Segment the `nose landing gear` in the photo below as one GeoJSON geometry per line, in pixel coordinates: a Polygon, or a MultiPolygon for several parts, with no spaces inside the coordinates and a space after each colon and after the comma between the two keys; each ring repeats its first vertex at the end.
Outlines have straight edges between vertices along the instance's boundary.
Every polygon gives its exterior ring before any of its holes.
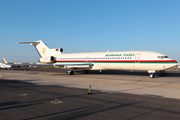
{"type": "Polygon", "coordinates": [[[154,70],[150,70],[148,71],[150,78],[154,78],[155,76],[155,71],[154,70]]]}
{"type": "Polygon", "coordinates": [[[150,75],[150,78],[154,78],[156,76],[152,73],[148,74],[150,75]]]}
{"type": "MultiPolygon", "coordinates": [[[[156,76],[163,77],[165,77],[169,76],[168,72],[167,74],[165,70],[161,70],[163,71],[158,71],[158,75],[157,73],[156,76]]],[[[155,71],[153,72],[150,71],[150,73],[148,70],[150,78],[154,78],[155,77],[155,71]]]]}

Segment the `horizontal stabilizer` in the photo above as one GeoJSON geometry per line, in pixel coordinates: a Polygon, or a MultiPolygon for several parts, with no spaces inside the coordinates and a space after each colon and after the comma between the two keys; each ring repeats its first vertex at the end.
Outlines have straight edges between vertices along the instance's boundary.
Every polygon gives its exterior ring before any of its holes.
{"type": "Polygon", "coordinates": [[[41,42],[17,42],[17,44],[27,44],[36,45],[40,43],[41,42]]]}
{"type": "Polygon", "coordinates": [[[17,44],[30,44],[34,46],[38,53],[41,58],[49,56],[53,56],[59,54],[61,54],[62,50],[59,48],[53,49],[49,49],[46,44],[43,44],[45,43],[41,40],[37,40],[39,41],[31,42],[17,42],[17,44]]]}

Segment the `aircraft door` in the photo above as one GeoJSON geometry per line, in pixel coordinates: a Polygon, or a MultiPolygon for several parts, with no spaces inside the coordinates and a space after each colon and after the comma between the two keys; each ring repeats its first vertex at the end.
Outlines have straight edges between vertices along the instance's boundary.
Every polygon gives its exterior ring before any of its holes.
{"type": "Polygon", "coordinates": [[[85,59],[86,59],[86,61],[87,63],[89,59],[87,55],[85,59]]]}
{"type": "Polygon", "coordinates": [[[140,54],[136,54],[135,57],[135,63],[139,63],[140,61],[140,54]]]}

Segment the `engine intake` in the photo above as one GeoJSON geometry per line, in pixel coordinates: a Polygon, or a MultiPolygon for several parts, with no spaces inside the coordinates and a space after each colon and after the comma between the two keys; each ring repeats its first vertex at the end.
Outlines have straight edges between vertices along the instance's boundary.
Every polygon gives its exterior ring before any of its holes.
{"type": "Polygon", "coordinates": [[[60,48],[60,52],[63,52],[63,48],[60,48]]]}
{"type": "Polygon", "coordinates": [[[50,58],[51,62],[54,62],[55,59],[54,56],[51,56],[51,60],[50,58]]]}

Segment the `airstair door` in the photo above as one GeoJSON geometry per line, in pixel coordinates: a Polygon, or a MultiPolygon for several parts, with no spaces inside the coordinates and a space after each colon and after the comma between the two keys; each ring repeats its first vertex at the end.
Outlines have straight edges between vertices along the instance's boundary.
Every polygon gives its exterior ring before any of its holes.
{"type": "Polygon", "coordinates": [[[139,63],[140,61],[140,54],[136,54],[135,57],[135,63],[139,63]]]}

